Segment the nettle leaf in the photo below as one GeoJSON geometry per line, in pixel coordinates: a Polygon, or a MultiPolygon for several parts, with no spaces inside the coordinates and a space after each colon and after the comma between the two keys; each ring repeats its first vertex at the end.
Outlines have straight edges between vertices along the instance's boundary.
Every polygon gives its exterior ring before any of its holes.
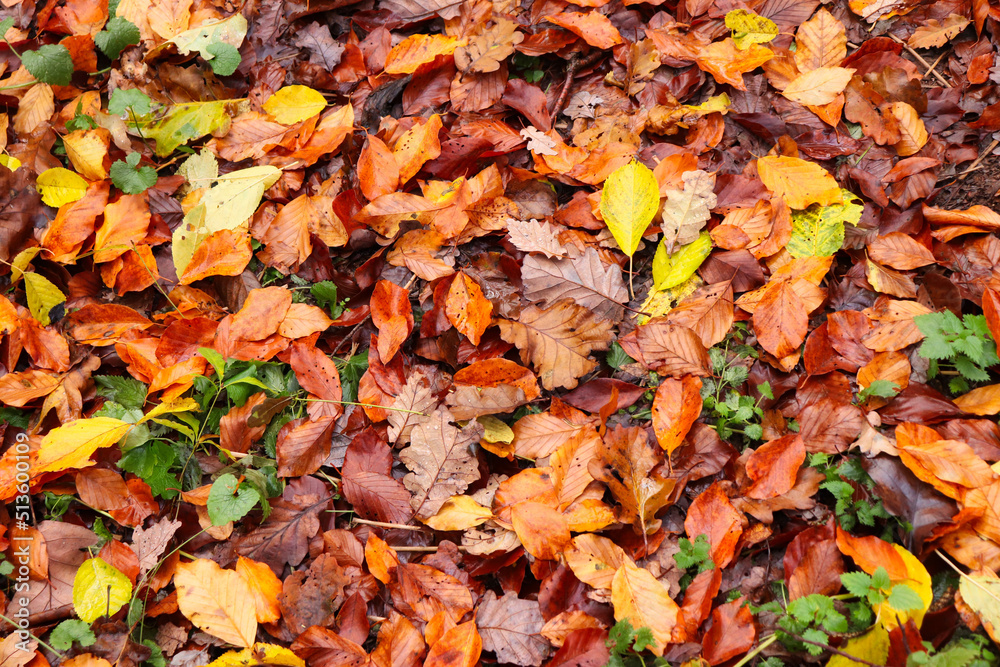
{"type": "Polygon", "coordinates": [[[125,48],[139,43],[141,39],[141,34],[137,26],[125,18],[116,16],[108,21],[103,30],[94,36],[94,42],[111,60],[115,60],[125,48]]]}
{"type": "Polygon", "coordinates": [[[209,62],[214,73],[219,76],[229,76],[233,74],[239,66],[241,62],[241,57],[238,49],[230,44],[223,42],[219,42],[207,45],[206,50],[214,56],[209,62]]]}
{"type": "Polygon", "coordinates": [[[241,519],[253,509],[261,499],[261,495],[257,490],[246,484],[241,484],[233,474],[226,474],[219,477],[212,485],[207,502],[207,508],[210,520],[217,526],[241,519]]]}
{"type": "Polygon", "coordinates": [[[108,113],[115,115],[124,115],[128,110],[137,115],[144,115],[150,113],[151,109],[151,98],[140,90],[136,89],[124,89],[118,88],[112,94],[108,106],[108,113]]]}
{"type": "Polygon", "coordinates": [[[22,63],[32,76],[42,82],[52,85],[66,86],[70,83],[74,69],[73,62],[70,52],[64,45],[44,45],[34,51],[26,51],[21,54],[22,63]]]}
{"type": "Polygon", "coordinates": [[[138,166],[142,155],[138,153],[130,153],[125,160],[118,160],[111,165],[110,174],[113,184],[125,193],[130,195],[139,194],[157,183],[157,172],[152,166],[138,166]]]}

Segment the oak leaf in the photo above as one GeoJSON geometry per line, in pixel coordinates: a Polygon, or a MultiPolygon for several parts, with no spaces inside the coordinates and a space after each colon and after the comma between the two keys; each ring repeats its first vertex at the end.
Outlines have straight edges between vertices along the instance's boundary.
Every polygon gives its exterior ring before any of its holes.
{"type": "Polygon", "coordinates": [[[455,52],[455,65],[463,72],[489,73],[499,70],[501,63],[513,54],[515,46],[523,41],[524,34],[516,30],[518,24],[506,19],[498,19],[494,25],[470,40],[468,45],[462,46],[455,52]]]}

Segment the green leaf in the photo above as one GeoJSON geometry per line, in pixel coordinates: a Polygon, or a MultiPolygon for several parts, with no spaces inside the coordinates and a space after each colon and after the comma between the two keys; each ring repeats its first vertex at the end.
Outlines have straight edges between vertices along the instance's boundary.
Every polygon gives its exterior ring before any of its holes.
{"type": "Polygon", "coordinates": [[[78,619],[68,619],[63,621],[52,630],[48,642],[56,649],[62,651],[70,649],[73,643],[76,642],[85,647],[90,646],[96,642],[96,636],[87,623],[78,619]]]}
{"type": "Polygon", "coordinates": [[[241,484],[233,474],[226,474],[219,477],[213,484],[210,490],[207,502],[207,508],[210,520],[217,526],[241,519],[254,508],[261,498],[260,493],[249,485],[241,484]]]}
{"type": "Polygon", "coordinates": [[[0,21],[0,37],[6,34],[7,31],[14,26],[15,20],[13,17],[8,17],[0,21]]]}
{"type": "Polygon", "coordinates": [[[779,33],[778,27],[772,20],[758,15],[746,9],[735,9],[727,13],[725,17],[725,24],[732,32],[733,41],[738,49],[744,50],[755,44],[761,44],[769,42],[775,38],[779,33]]]}
{"type": "Polygon", "coordinates": [[[610,347],[606,357],[607,364],[617,370],[621,370],[623,366],[636,362],[624,350],[618,342],[613,342],[610,347]]]}
{"type": "Polygon", "coordinates": [[[685,570],[697,566],[699,572],[710,570],[714,568],[714,562],[711,556],[711,544],[709,543],[706,535],[700,533],[693,542],[685,538],[679,540],[680,551],[673,556],[678,566],[685,570]]]}
{"type": "Polygon", "coordinates": [[[847,591],[853,595],[859,597],[865,597],[870,589],[872,581],[872,577],[863,572],[850,572],[841,574],[841,581],[847,591]]]}
{"type": "Polygon", "coordinates": [[[863,401],[872,396],[884,398],[892,398],[899,392],[900,387],[897,383],[883,379],[878,379],[873,381],[870,385],[862,390],[858,394],[858,400],[863,401]]]}
{"type": "Polygon", "coordinates": [[[923,609],[924,605],[923,601],[915,590],[906,584],[896,584],[892,589],[887,601],[893,608],[902,611],[914,609],[923,609]]]}
{"type": "Polygon", "coordinates": [[[711,237],[708,232],[702,232],[695,241],[682,247],[668,255],[665,240],[660,242],[654,256],[652,270],[656,290],[665,290],[681,284],[688,280],[695,272],[709,255],[713,246],[711,237]]]}
{"type": "Polygon", "coordinates": [[[123,192],[132,195],[139,194],[157,183],[157,172],[153,167],[146,165],[140,167],[138,164],[141,157],[139,153],[129,153],[126,160],[118,160],[113,163],[110,170],[110,174],[113,184],[123,192]]]}
{"type": "Polygon", "coordinates": [[[9,424],[16,428],[27,429],[30,422],[30,412],[10,407],[0,407],[0,423],[9,424]]]}
{"type": "Polygon", "coordinates": [[[213,348],[205,348],[203,347],[198,349],[198,353],[211,363],[216,372],[219,382],[223,379],[225,372],[225,358],[213,348]]]}
{"type": "Polygon", "coordinates": [[[105,615],[110,617],[123,607],[131,597],[132,585],[128,577],[116,568],[100,558],[91,558],[83,562],[76,573],[72,589],[74,610],[81,620],[90,624],[105,615]]]}
{"type": "MultiPolygon", "coordinates": [[[[314,284],[310,287],[310,292],[319,307],[326,309],[333,313],[335,309],[339,306],[337,299],[337,285],[331,281],[322,281],[314,284]]],[[[335,315],[339,316],[340,312],[335,315]]]]}
{"type": "Polygon", "coordinates": [[[108,113],[120,116],[125,114],[129,110],[138,116],[149,114],[151,109],[151,98],[141,91],[137,89],[124,89],[118,88],[112,94],[108,106],[108,113]]]}
{"type": "Polygon", "coordinates": [[[140,409],[144,406],[147,393],[147,385],[133,378],[128,377],[103,375],[101,376],[93,376],[97,389],[98,394],[129,409],[140,409]]]}
{"type": "Polygon", "coordinates": [[[68,49],[62,45],[49,44],[41,46],[37,51],[26,51],[21,54],[21,60],[26,69],[39,81],[52,85],[66,86],[70,84],[74,69],[72,58],[68,49]]]}
{"type": "Polygon", "coordinates": [[[156,441],[139,446],[129,450],[123,455],[118,464],[121,469],[136,475],[149,485],[154,495],[169,499],[175,497],[180,484],[176,477],[168,471],[175,462],[177,457],[174,449],[165,443],[156,441]]]}
{"type": "Polygon", "coordinates": [[[814,256],[819,257],[831,256],[843,246],[845,232],[844,223],[856,225],[863,211],[863,206],[858,198],[849,191],[842,189],[843,203],[824,206],[814,204],[803,210],[792,210],[792,234],[786,248],[792,256],[798,258],[814,256]]]}
{"type": "Polygon", "coordinates": [[[209,45],[206,50],[214,56],[208,61],[211,66],[214,73],[219,76],[229,76],[233,74],[239,66],[241,62],[241,57],[238,49],[230,44],[223,42],[218,42],[209,45]]]}
{"type": "Polygon", "coordinates": [[[94,36],[94,43],[112,60],[116,60],[124,48],[140,43],[141,34],[137,26],[125,18],[116,16],[108,21],[103,30],[94,36]]]}
{"type": "Polygon", "coordinates": [[[602,192],[600,208],[604,220],[621,250],[630,257],[635,253],[644,233],[650,224],[660,204],[659,189],[655,176],[649,168],[637,161],[633,161],[613,171],[605,182],[602,192]]]}

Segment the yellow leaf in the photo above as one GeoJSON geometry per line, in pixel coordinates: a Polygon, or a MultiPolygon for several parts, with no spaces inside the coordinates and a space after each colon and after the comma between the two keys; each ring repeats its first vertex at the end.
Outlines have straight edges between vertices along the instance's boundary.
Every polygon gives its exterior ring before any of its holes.
{"type": "Polygon", "coordinates": [[[6,167],[12,171],[16,171],[22,164],[20,160],[12,156],[4,154],[0,154],[0,164],[6,167]]]}
{"type": "Polygon", "coordinates": [[[757,160],[757,167],[761,181],[775,195],[783,198],[792,209],[804,209],[815,202],[825,206],[842,202],[842,193],[836,179],[818,164],[797,158],[784,156],[777,157],[769,156],[757,160]]]}
{"type": "Polygon", "coordinates": [[[59,167],[48,169],[37,177],[36,188],[41,195],[44,203],[57,208],[79,200],[86,194],[88,187],[88,182],[76,173],[64,168],[59,167]]]}
{"type": "Polygon", "coordinates": [[[733,31],[732,38],[738,49],[745,49],[754,44],[767,43],[774,39],[779,33],[777,25],[770,19],[756,14],[746,9],[735,9],[726,13],[725,20],[726,27],[733,31]]]}
{"type": "Polygon", "coordinates": [[[605,182],[602,192],[600,209],[605,221],[621,250],[630,257],[634,254],[645,232],[655,215],[660,203],[659,188],[653,172],[644,165],[635,160],[613,171],[605,182]]]}
{"type": "Polygon", "coordinates": [[[276,182],[281,174],[280,169],[272,166],[258,166],[232,172],[220,177],[217,182],[203,197],[200,203],[186,214],[182,223],[174,232],[172,250],[175,267],[178,274],[182,274],[192,259],[195,249],[212,234],[225,230],[235,230],[246,223],[256,210],[264,191],[276,182]]]}
{"type": "Polygon", "coordinates": [[[654,255],[652,270],[656,290],[664,290],[676,287],[687,281],[695,272],[709,255],[713,246],[711,235],[707,232],[702,232],[696,240],[679,248],[669,255],[665,244],[661,241],[654,255]]]}
{"type": "Polygon", "coordinates": [[[670,641],[679,611],[677,604],[671,599],[665,586],[654,577],[648,570],[638,567],[628,559],[617,570],[611,583],[612,599],[616,621],[628,619],[633,628],[649,627],[657,644],[650,649],[656,656],[662,656],[664,648],[670,641]]]}
{"type": "Polygon", "coordinates": [[[917,111],[910,105],[904,102],[895,102],[889,105],[884,109],[897,119],[902,139],[894,145],[898,155],[904,157],[917,153],[927,143],[929,136],[924,124],[917,111]]]}
{"type": "Polygon", "coordinates": [[[87,179],[97,181],[107,178],[108,174],[104,161],[108,153],[111,137],[109,131],[102,128],[86,130],[77,130],[65,136],[63,140],[67,155],[74,168],[87,179]]]}
{"type": "Polygon", "coordinates": [[[514,438],[514,432],[507,424],[494,416],[490,415],[478,417],[477,421],[484,426],[485,430],[483,439],[490,443],[499,443],[510,444],[514,438]]]}
{"type": "Polygon", "coordinates": [[[913,620],[919,629],[922,620],[933,599],[930,575],[922,563],[911,553],[899,545],[892,545],[902,559],[906,567],[906,578],[892,577],[892,586],[906,585],[917,593],[923,604],[922,608],[902,610],[895,609],[886,601],[873,608],[881,625],[890,630],[898,626],[899,622],[905,622],[908,618],[913,620]]]}
{"type": "MultiPolygon", "coordinates": [[[[888,631],[879,623],[870,631],[859,637],[850,639],[840,650],[845,653],[870,663],[880,665],[886,663],[890,644],[888,631]]],[[[828,663],[826,667],[858,667],[859,663],[847,657],[840,655],[834,655],[828,663]]]]}
{"type": "Polygon", "coordinates": [[[908,45],[913,48],[933,48],[940,47],[959,34],[971,22],[967,17],[953,13],[948,15],[942,23],[935,19],[928,19],[925,24],[917,28],[908,40],[908,45]]]}
{"type": "Polygon", "coordinates": [[[273,94],[263,105],[266,112],[276,121],[284,125],[292,125],[301,121],[317,115],[327,106],[326,100],[321,93],[306,86],[298,85],[283,87],[273,94]]]}
{"type": "Polygon", "coordinates": [[[18,253],[11,262],[11,281],[16,284],[20,280],[31,261],[43,250],[39,245],[34,247],[25,249],[18,253]]]}
{"type": "Polygon", "coordinates": [[[66,301],[65,295],[48,279],[38,274],[32,272],[23,274],[25,282],[25,288],[29,309],[33,317],[45,327],[51,323],[50,314],[52,308],[66,301]]]}
{"type": "Polygon", "coordinates": [[[136,422],[138,425],[166,414],[170,414],[193,411],[196,412],[200,411],[200,405],[192,398],[179,398],[169,401],[162,402],[136,422]]]}
{"type": "Polygon", "coordinates": [[[277,645],[262,643],[255,643],[252,647],[237,651],[229,651],[204,667],[246,667],[271,665],[282,667],[305,667],[306,663],[289,649],[277,645]]]}
{"type": "Polygon", "coordinates": [[[130,600],[132,592],[132,585],[128,577],[116,568],[100,558],[90,558],[82,563],[75,576],[72,590],[74,610],[79,618],[87,623],[92,623],[102,616],[112,616],[130,600]]]}
{"type": "Polygon", "coordinates": [[[464,530],[481,524],[487,520],[493,518],[493,514],[490,509],[479,504],[468,495],[456,495],[446,500],[437,514],[423,521],[427,525],[436,530],[449,531],[464,530]]]}
{"type": "Polygon", "coordinates": [[[994,575],[990,576],[974,575],[970,576],[962,574],[959,588],[963,600],[979,617],[986,631],[995,642],[1000,641],[1000,580],[994,575]]]}
{"type": "Polygon", "coordinates": [[[466,41],[457,38],[438,34],[430,35],[416,34],[408,37],[391,49],[386,58],[384,72],[388,74],[410,74],[416,71],[421,65],[433,62],[438,56],[451,55],[458,47],[463,45],[466,41]]]}
{"type": "Polygon", "coordinates": [[[649,314],[636,316],[637,323],[641,325],[653,318],[665,315],[669,312],[682,300],[698,289],[704,282],[699,276],[694,275],[685,282],[675,287],[662,290],[654,290],[650,292],[646,300],[639,310],[643,313],[649,314]]]}
{"type": "Polygon", "coordinates": [[[231,644],[247,647],[253,645],[257,630],[256,608],[252,593],[244,579],[235,571],[222,569],[216,562],[206,559],[197,559],[192,562],[179,564],[174,579],[177,595],[177,602],[181,613],[200,629],[231,644]]]}
{"type": "Polygon", "coordinates": [[[79,419],[54,429],[45,436],[39,448],[36,462],[31,471],[32,476],[36,477],[46,472],[54,472],[85,467],[90,463],[89,458],[97,449],[114,445],[129,432],[133,425],[120,420],[107,417],[95,417],[88,419],[79,419]]]}
{"type": "Polygon", "coordinates": [[[852,77],[855,70],[841,67],[820,67],[800,75],[789,84],[782,93],[786,98],[804,105],[820,106],[831,103],[845,88],[852,77]]]}

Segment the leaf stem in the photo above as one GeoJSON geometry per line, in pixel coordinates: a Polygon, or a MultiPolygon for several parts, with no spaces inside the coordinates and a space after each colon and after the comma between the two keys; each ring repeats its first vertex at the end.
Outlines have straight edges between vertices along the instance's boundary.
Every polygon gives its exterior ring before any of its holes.
{"type": "Polygon", "coordinates": [[[772,633],[772,634],[760,641],[756,648],[749,653],[732,667],[743,667],[759,655],[764,650],[772,644],[778,639],[777,635],[772,633]]]}

